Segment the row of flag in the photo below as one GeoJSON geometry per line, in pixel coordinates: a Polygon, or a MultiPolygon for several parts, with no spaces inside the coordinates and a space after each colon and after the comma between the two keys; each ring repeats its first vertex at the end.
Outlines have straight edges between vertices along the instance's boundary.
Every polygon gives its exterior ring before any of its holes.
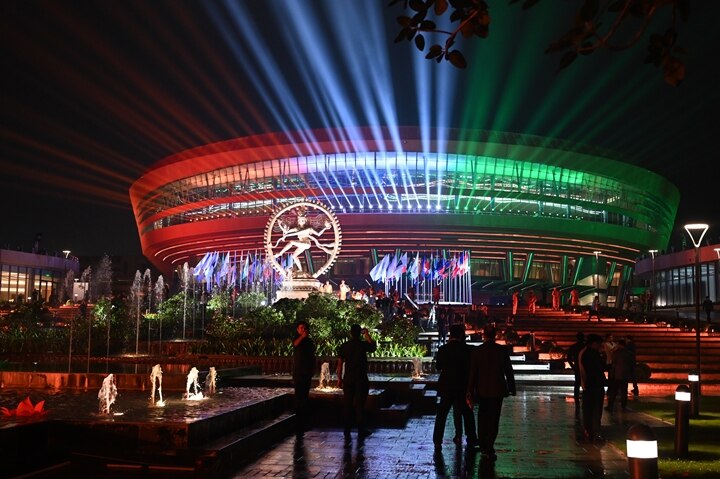
{"type": "MultiPolygon", "coordinates": [[[[206,288],[209,292],[215,287],[220,288],[241,286],[241,283],[252,284],[259,283],[265,285],[272,281],[278,284],[282,281],[282,277],[273,267],[268,258],[261,254],[248,252],[244,254],[235,252],[216,252],[207,252],[192,270],[192,274],[197,282],[206,284],[206,288]]],[[[279,263],[285,270],[292,265],[292,257],[288,255],[284,258],[280,258],[279,263]]]]}
{"type": "Polygon", "coordinates": [[[370,271],[371,280],[378,282],[386,282],[399,281],[405,274],[414,284],[425,280],[434,281],[440,281],[449,277],[453,278],[468,273],[470,268],[470,251],[464,251],[459,254],[455,253],[450,257],[432,254],[421,256],[419,252],[413,257],[406,252],[402,255],[389,253],[370,271]]]}

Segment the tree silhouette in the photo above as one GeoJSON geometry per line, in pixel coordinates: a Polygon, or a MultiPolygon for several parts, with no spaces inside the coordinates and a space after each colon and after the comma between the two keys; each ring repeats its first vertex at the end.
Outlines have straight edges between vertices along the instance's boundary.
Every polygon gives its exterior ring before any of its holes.
{"type": "MultiPolygon", "coordinates": [[[[664,32],[650,35],[645,63],[661,68],[665,82],[673,86],[680,84],[685,76],[685,64],[678,56],[685,52],[676,44],[678,36],[678,22],[687,20],[689,9],[689,0],[579,0],[570,28],[549,45],[544,52],[560,54],[558,71],[568,67],[581,55],[589,55],[598,50],[621,51],[636,46],[661,11],[671,10],[670,21],[664,32]]],[[[444,59],[457,68],[464,68],[468,65],[464,55],[455,45],[458,35],[464,38],[487,38],[490,32],[491,16],[488,2],[481,0],[390,0],[389,6],[401,5],[404,15],[398,16],[397,21],[400,26],[395,42],[409,41],[414,43],[417,49],[424,53],[426,46],[425,33],[437,33],[447,36],[444,44],[437,43],[429,46],[425,58],[439,63],[444,59]],[[446,30],[438,27],[437,21],[448,18],[451,28],[446,30]]],[[[538,4],[540,0],[523,0],[521,10],[528,10],[538,4]]],[[[509,0],[511,6],[521,0],[509,0]]]]}

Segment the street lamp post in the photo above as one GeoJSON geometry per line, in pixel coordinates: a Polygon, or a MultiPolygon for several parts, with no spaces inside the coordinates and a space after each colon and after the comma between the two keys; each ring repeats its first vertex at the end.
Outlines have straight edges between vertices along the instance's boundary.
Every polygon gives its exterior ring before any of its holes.
{"type": "Polygon", "coordinates": [[[599,279],[598,275],[599,265],[599,255],[602,254],[602,251],[597,251],[593,251],[593,255],[594,254],[596,259],[595,268],[595,272],[594,276],[595,280],[595,284],[596,294],[599,289],[599,279]]]}
{"type": "Polygon", "coordinates": [[[701,369],[700,346],[700,301],[701,297],[700,292],[701,287],[700,274],[699,248],[703,238],[709,227],[707,224],[686,224],[684,228],[690,237],[695,249],[695,270],[694,275],[695,281],[694,294],[694,298],[696,309],[696,324],[695,328],[696,334],[696,370],[702,379],[701,369]]]}
{"type": "Polygon", "coordinates": [[[652,304],[652,308],[653,314],[656,310],[655,303],[656,305],[655,276],[655,254],[659,251],[656,249],[649,250],[652,257],[652,275],[651,282],[652,304]]]}

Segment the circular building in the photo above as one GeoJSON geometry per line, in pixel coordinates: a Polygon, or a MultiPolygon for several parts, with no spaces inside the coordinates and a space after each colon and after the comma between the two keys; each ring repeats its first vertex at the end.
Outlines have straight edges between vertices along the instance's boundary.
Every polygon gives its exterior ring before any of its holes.
{"type": "MultiPolygon", "coordinates": [[[[579,287],[602,292],[609,305],[621,296],[637,256],[650,249],[664,249],[670,237],[679,200],[678,188],[654,172],[613,159],[607,151],[549,138],[500,132],[409,128],[330,129],[258,135],[209,144],[172,155],[151,168],[131,186],[130,195],[144,254],[163,272],[185,262],[192,264],[209,251],[263,251],[263,231],[273,210],[298,199],[318,200],[333,209],[343,229],[343,247],[332,273],[337,276],[364,277],[383,255],[397,252],[446,254],[465,251],[471,254],[470,272],[474,288],[506,289],[521,285],[579,287]]],[[[314,261],[310,254],[306,259],[310,270],[314,261]]]]}

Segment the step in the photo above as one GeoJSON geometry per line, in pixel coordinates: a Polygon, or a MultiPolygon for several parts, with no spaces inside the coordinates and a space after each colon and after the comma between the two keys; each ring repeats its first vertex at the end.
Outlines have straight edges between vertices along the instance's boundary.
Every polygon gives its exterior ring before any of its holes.
{"type": "Polygon", "coordinates": [[[388,428],[401,428],[405,427],[411,415],[411,405],[407,403],[402,403],[400,404],[394,404],[388,407],[381,408],[375,413],[374,418],[376,423],[388,428]]]}
{"type": "Polygon", "coordinates": [[[94,475],[105,477],[109,473],[119,474],[119,477],[145,477],[149,476],[154,477],[221,477],[233,468],[270,447],[294,431],[295,415],[288,413],[284,413],[276,417],[261,420],[196,448],[171,449],[159,450],[145,449],[141,450],[109,449],[100,454],[72,453],[70,470],[80,470],[86,477],[94,475]]]}
{"type": "Polygon", "coordinates": [[[277,417],[257,422],[230,435],[223,437],[204,446],[196,459],[198,471],[203,477],[220,475],[237,466],[248,461],[253,457],[268,449],[281,440],[294,432],[296,420],[295,414],[285,412],[277,417]]]}
{"type": "Polygon", "coordinates": [[[426,390],[423,394],[422,399],[418,403],[415,409],[415,412],[422,415],[431,414],[435,414],[437,407],[438,399],[439,401],[438,392],[435,390],[426,390]]]}

